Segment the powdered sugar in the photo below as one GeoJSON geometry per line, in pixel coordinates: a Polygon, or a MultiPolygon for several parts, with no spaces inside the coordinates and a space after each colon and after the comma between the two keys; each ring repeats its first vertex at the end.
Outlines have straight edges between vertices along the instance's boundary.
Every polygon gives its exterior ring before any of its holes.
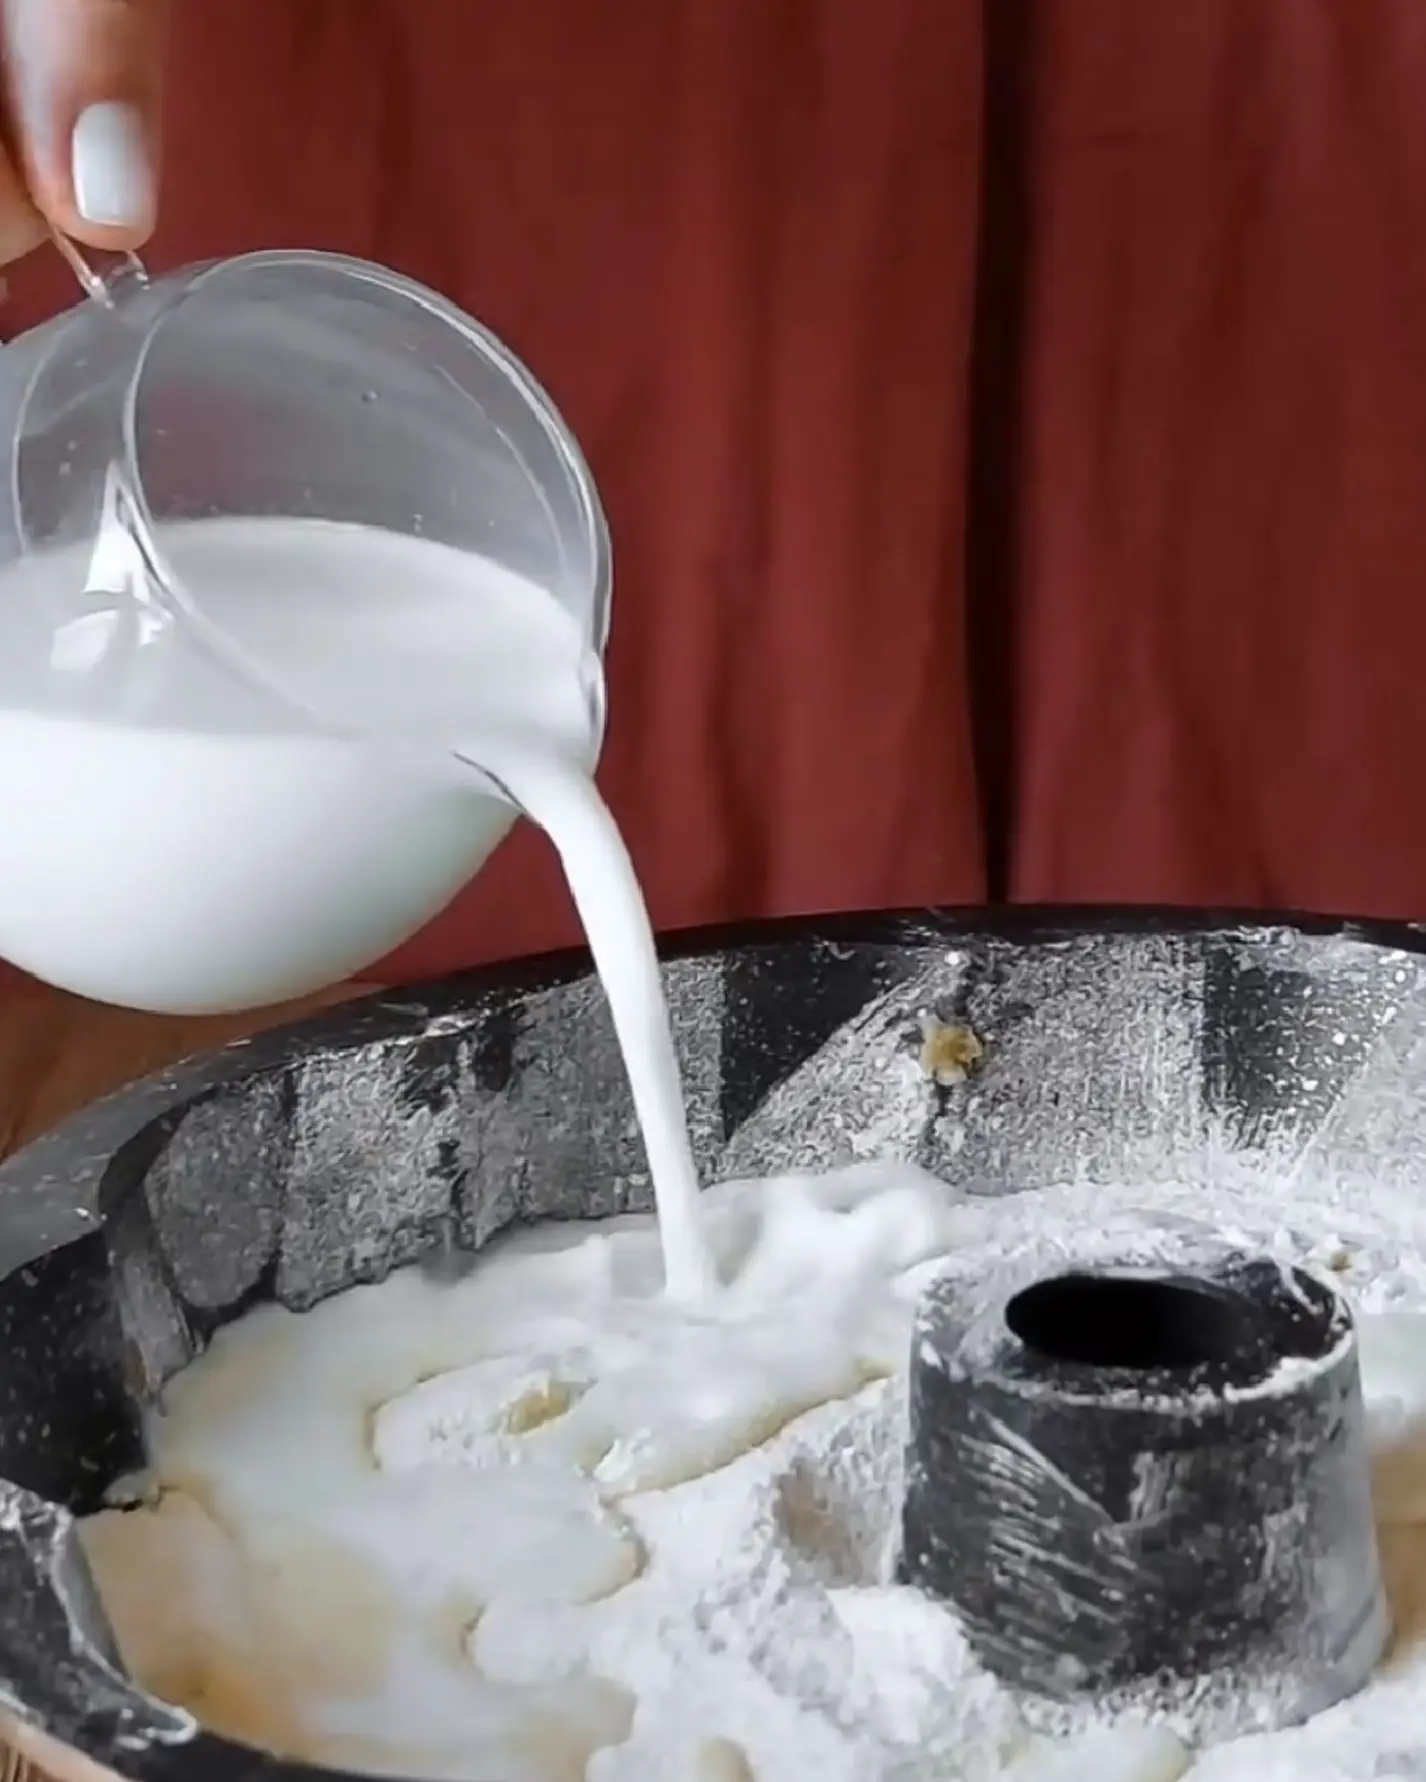
{"type": "MultiPolygon", "coordinates": [[[[1078,1183],[980,1202],[905,1166],[861,1166],[815,1181],[731,1184],[708,1195],[709,1231],[726,1285],[724,1314],[668,1305],[646,1221],[544,1231],[499,1247],[465,1281],[437,1286],[411,1273],[342,1296],[299,1319],[270,1308],[227,1331],[171,1393],[170,1417],[154,1427],[157,1467],[171,1494],[158,1511],[91,1524],[90,1550],[131,1664],[161,1690],[134,1606],[155,1596],[148,1556],[123,1550],[144,1522],[161,1525],[185,1496],[243,1535],[237,1560],[250,1606],[247,1624],[189,1588],[168,1604],[188,1652],[208,1641],[215,1665],[256,1677],[284,1614],[285,1670],[262,1685],[288,1692],[280,1724],[227,1726],[313,1759],[391,1773],[510,1777],[512,1782],[719,1782],[813,1776],[820,1782],[1173,1781],[1190,1757],[1170,1728],[1104,1725],[1060,1743],[1031,1733],[1010,1697],[978,1669],[950,1612],[887,1580],[900,1498],[905,1348],[912,1304],[932,1274],[1053,1268],[1098,1247],[1157,1254],[1166,1243],[1232,1242],[1332,1270],[1361,1309],[1366,1394],[1382,1459],[1385,1570],[1404,1635],[1426,1626],[1426,1466],[1413,1449],[1426,1418],[1426,1215],[1405,1181],[1356,1206],[1304,1178],[1265,1194],[1261,1176],[1155,1188],[1151,1211],[1137,1189],[1078,1183]],[[368,1605],[364,1642],[341,1649],[332,1616],[352,1620],[353,1575],[330,1572],[332,1542],[359,1568],[368,1605]],[[290,1604],[299,1591],[323,1665],[294,1651],[290,1604]],[[287,1593],[269,1604],[254,1560],[285,1564],[287,1593]],[[327,1543],[324,1573],[304,1559],[307,1534],[327,1543]],[[423,1655],[431,1626],[446,1628],[436,1668],[423,1655]]],[[[1304,1727],[1198,1753],[1193,1782],[1410,1776],[1426,1719],[1426,1655],[1408,1648],[1367,1692],[1304,1727]]],[[[204,1548],[194,1570],[210,1579],[220,1553],[204,1548]]]]}

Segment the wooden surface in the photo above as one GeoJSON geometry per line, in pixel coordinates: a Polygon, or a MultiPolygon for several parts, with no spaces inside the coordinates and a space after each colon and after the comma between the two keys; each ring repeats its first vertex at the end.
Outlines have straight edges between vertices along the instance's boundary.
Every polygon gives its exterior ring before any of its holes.
{"type": "Polygon", "coordinates": [[[30,1728],[8,1719],[0,1728],[0,1767],[0,1782],[121,1782],[115,1773],[98,1765],[30,1728]],[[6,1732],[9,1736],[9,1746],[4,1742],[6,1732]]]}
{"type": "Polygon", "coordinates": [[[0,1158],[7,1155],[92,1100],[181,1057],[222,1045],[230,1040],[294,1018],[330,1003],[363,993],[364,986],[344,986],[277,1007],[235,1015],[199,1017],[156,1016],[106,1007],[28,981],[5,985],[0,997],[0,1158]]]}

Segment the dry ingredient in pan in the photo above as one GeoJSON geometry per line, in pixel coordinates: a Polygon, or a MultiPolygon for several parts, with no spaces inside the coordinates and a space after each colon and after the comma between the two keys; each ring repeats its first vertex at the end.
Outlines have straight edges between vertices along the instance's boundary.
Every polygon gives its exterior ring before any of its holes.
{"type": "Polygon", "coordinates": [[[904,1165],[864,1164],[828,1176],[727,1184],[705,1195],[705,1229],[724,1288],[699,1306],[669,1298],[651,1220],[541,1228],[498,1243],[461,1281],[435,1283],[414,1270],[344,1295],[300,1318],[266,1307],[227,1331],[175,1384],[153,1433],[160,1495],[150,1508],[92,1519],[85,1537],[127,1657],[143,1681],[226,1732],[299,1758],[377,1773],[550,1782],[721,1782],[815,1774],[820,1782],[1174,1782],[1323,1782],[1416,1773],[1426,1741],[1426,1207],[1384,1196],[1373,1206],[1314,1205],[1305,1187],[1157,1191],[1151,1216],[1133,1191],[1075,1186],[977,1202],[904,1165]],[[883,1581],[899,1490],[902,1360],[914,1297],[931,1271],[1078,1253],[1091,1229],[1119,1244],[1178,1219],[1335,1271],[1362,1313],[1363,1369],[1377,1449],[1384,1563],[1400,1636],[1386,1668],[1365,1692],[1305,1726],[1192,1754],[1162,1727],[1107,1725],[1066,1744],[1030,1735],[1006,1694],[973,1664],[952,1613],[883,1581]]]}

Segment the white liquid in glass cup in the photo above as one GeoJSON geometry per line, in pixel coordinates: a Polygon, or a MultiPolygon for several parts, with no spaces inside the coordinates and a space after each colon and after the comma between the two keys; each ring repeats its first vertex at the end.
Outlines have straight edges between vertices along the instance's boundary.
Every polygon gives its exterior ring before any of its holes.
{"type": "Polygon", "coordinates": [[[600,655],[607,633],[610,572],[607,530],[586,464],[547,397],[497,340],[438,296],[380,267],[325,254],[275,251],[113,288],[110,305],[87,302],[0,351],[0,419],[13,439],[9,503],[0,502],[0,954],[46,980],[101,1000],[176,1013],[248,1008],[310,991],[361,971],[435,915],[481,866],[513,822],[511,803],[450,753],[491,723],[528,719],[592,769],[604,732],[600,655]]]}

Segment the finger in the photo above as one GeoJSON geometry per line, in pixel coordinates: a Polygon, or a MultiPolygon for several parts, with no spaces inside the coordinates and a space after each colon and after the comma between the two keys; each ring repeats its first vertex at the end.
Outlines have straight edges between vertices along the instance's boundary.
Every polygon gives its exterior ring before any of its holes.
{"type": "Polygon", "coordinates": [[[32,204],[25,183],[8,155],[0,147],[0,265],[8,264],[28,253],[45,238],[47,231],[43,220],[32,204]]]}
{"type": "Polygon", "coordinates": [[[10,110],[19,156],[34,203],[61,230],[90,245],[123,248],[139,246],[153,229],[157,203],[157,131],[166,7],[163,0],[3,0],[4,43],[10,110]]]}

